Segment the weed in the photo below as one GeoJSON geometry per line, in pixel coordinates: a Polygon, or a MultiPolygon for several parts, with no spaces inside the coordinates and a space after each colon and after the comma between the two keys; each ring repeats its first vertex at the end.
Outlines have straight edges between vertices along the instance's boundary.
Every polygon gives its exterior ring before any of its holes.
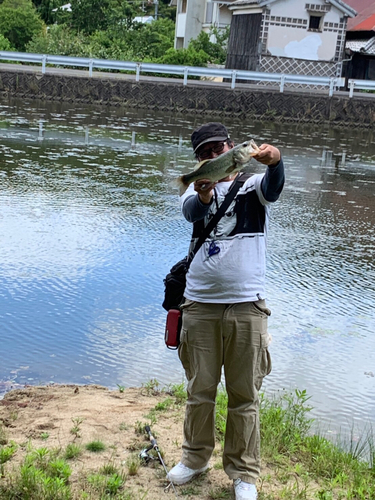
{"type": "Polygon", "coordinates": [[[45,432],[44,432],[40,434],[40,438],[43,440],[47,440],[49,437],[49,433],[45,432]]]}
{"type": "Polygon", "coordinates": [[[227,499],[231,498],[231,491],[227,488],[219,487],[215,487],[217,488],[210,488],[209,493],[209,498],[213,500],[222,499],[227,499]]]}
{"type": "Polygon", "coordinates": [[[161,412],[169,410],[173,405],[173,400],[169,397],[170,398],[167,398],[163,401],[156,404],[155,409],[157,411],[161,411],[161,412]]]}
{"type": "Polygon", "coordinates": [[[56,459],[52,461],[50,461],[47,465],[46,473],[52,478],[58,478],[66,482],[70,476],[72,472],[70,467],[65,460],[61,459],[56,459]]]}
{"type": "Polygon", "coordinates": [[[224,443],[224,439],[226,428],[227,406],[228,398],[225,389],[221,388],[223,389],[219,390],[216,399],[216,411],[215,424],[216,436],[223,448],[224,443]]]}
{"type": "Polygon", "coordinates": [[[185,403],[187,399],[187,395],[186,390],[184,383],[180,383],[182,384],[178,384],[170,386],[168,390],[168,393],[175,398],[175,402],[178,406],[185,403]]]}
{"type": "Polygon", "coordinates": [[[7,444],[8,440],[7,435],[5,430],[1,424],[0,422],[0,446],[3,445],[7,444]]]}
{"type": "Polygon", "coordinates": [[[129,475],[132,476],[137,475],[141,463],[139,455],[132,454],[126,461],[126,467],[127,465],[129,475]]]}
{"type": "Polygon", "coordinates": [[[82,417],[72,417],[73,426],[70,430],[70,433],[74,435],[76,439],[77,438],[80,437],[81,428],[80,427],[84,420],[82,417]]]}
{"type": "Polygon", "coordinates": [[[200,495],[201,492],[198,486],[194,484],[190,484],[181,488],[181,495],[188,496],[186,495],[196,496],[200,495]]]}
{"type": "Polygon", "coordinates": [[[16,452],[18,446],[14,443],[9,444],[11,445],[5,446],[0,448],[0,465],[5,463],[11,459],[16,452]]]}
{"type": "Polygon", "coordinates": [[[100,452],[105,450],[106,448],[105,444],[103,442],[96,440],[98,441],[93,441],[86,444],[85,448],[89,451],[94,452],[100,452]]]}
{"type": "Polygon", "coordinates": [[[116,495],[118,491],[121,487],[123,485],[124,481],[122,477],[116,473],[115,473],[108,478],[106,485],[106,492],[110,495],[116,495]]]}
{"type": "Polygon", "coordinates": [[[64,458],[69,460],[70,459],[74,459],[81,455],[82,454],[82,450],[80,446],[74,443],[69,443],[66,448],[64,455],[64,458]]]}
{"type": "Polygon", "coordinates": [[[125,431],[128,430],[128,426],[125,422],[121,422],[119,426],[119,430],[121,431],[125,431]]]}
{"type": "Polygon", "coordinates": [[[155,379],[149,379],[151,380],[144,384],[142,384],[142,391],[144,395],[151,396],[158,395],[160,392],[160,383],[155,379]]]}
{"type": "Polygon", "coordinates": [[[16,421],[18,418],[18,412],[14,410],[12,411],[11,411],[10,415],[10,419],[14,421],[16,421]]]}
{"type": "Polygon", "coordinates": [[[99,472],[104,475],[109,475],[118,474],[118,471],[116,467],[113,463],[109,463],[102,466],[99,472]]]}
{"type": "Polygon", "coordinates": [[[125,389],[125,386],[117,384],[116,384],[118,388],[120,393],[124,393],[125,389]]]}
{"type": "Polygon", "coordinates": [[[145,433],[145,429],[146,425],[150,425],[148,423],[140,422],[141,421],[136,421],[135,424],[135,433],[141,435],[142,435],[145,433]]]}

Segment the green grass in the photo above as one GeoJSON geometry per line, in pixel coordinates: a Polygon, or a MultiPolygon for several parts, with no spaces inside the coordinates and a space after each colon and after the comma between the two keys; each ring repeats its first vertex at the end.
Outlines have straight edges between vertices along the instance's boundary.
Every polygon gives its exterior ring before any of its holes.
{"type": "Polygon", "coordinates": [[[74,443],[69,443],[66,448],[66,449],[64,453],[64,458],[70,460],[77,458],[82,454],[82,450],[80,446],[74,443]]]}
{"type": "Polygon", "coordinates": [[[16,452],[17,450],[17,446],[14,442],[9,445],[5,446],[0,446],[0,465],[5,463],[11,459],[16,452]]]}
{"type": "MultiPolygon", "coordinates": [[[[308,498],[308,492],[319,484],[320,488],[315,493],[315,498],[323,500],[375,500],[375,446],[371,429],[359,440],[348,440],[340,439],[335,444],[320,434],[311,434],[313,419],[309,417],[312,407],[308,405],[309,397],[305,391],[294,390],[294,393],[284,393],[277,397],[268,399],[261,395],[260,400],[261,446],[263,463],[268,462],[274,464],[276,471],[276,478],[283,487],[275,496],[259,496],[259,500],[286,499],[301,499],[308,498]]],[[[219,442],[223,442],[226,427],[227,395],[222,389],[218,394],[216,408],[216,437],[219,442]]],[[[273,484],[274,479],[268,478],[269,484],[273,484]]]]}
{"type": "Polygon", "coordinates": [[[95,441],[90,442],[85,445],[85,447],[87,450],[95,453],[103,451],[107,448],[106,447],[104,443],[98,440],[93,440],[95,441]]]}
{"type": "MultiPolygon", "coordinates": [[[[335,442],[328,440],[323,433],[312,433],[312,424],[310,399],[305,391],[297,390],[291,393],[284,392],[272,398],[260,395],[261,450],[263,465],[268,464],[267,473],[262,474],[259,483],[259,500],[375,500],[375,446],[371,428],[358,439],[353,431],[349,440],[339,436],[335,442]]],[[[82,472],[82,478],[71,480],[72,468],[76,464],[68,461],[79,457],[82,453],[82,447],[72,442],[64,449],[53,449],[45,447],[33,448],[31,440],[19,446],[4,437],[0,449],[0,500],[109,500],[138,500],[147,494],[147,484],[142,493],[134,493],[126,488],[126,477],[137,476],[141,462],[138,453],[148,439],[144,428],[151,423],[138,421],[134,427],[136,434],[134,453],[121,465],[115,461],[115,455],[96,471],[82,472]],[[20,453],[26,454],[19,465],[20,453]],[[122,472],[125,464],[127,476],[122,472]]],[[[182,386],[175,386],[163,392],[168,396],[157,404],[151,412],[155,419],[162,417],[162,425],[168,425],[168,416],[182,418],[182,406],[187,399],[182,386]]],[[[223,443],[226,428],[227,396],[222,387],[218,392],[216,406],[216,438],[218,443],[223,443]]],[[[206,482],[204,476],[189,484],[181,486],[178,491],[180,497],[203,498],[203,486],[206,482]]],[[[212,483],[204,498],[208,499],[233,498],[233,490],[212,483]]],[[[84,447],[94,453],[107,449],[102,441],[93,441],[84,447]]],[[[217,446],[214,453],[215,463],[212,473],[221,468],[221,447],[217,446]]],[[[155,476],[160,475],[160,481],[166,481],[163,469],[155,462],[155,476]]],[[[72,419],[74,425],[79,428],[84,419],[72,419]]],[[[154,381],[149,388],[155,390],[154,381]]],[[[176,441],[172,445],[181,447],[176,441]]]]}
{"type": "Polygon", "coordinates": [[[71,470],[68,464],[62,459],[58,459],[55,452],[51,452],[45,448],[41,448],[36,450],[31,450],[26,456],[20,467],[7,474],[6,481],[0,484],[0,499],[5,500],[21,499],[24,500],[71,500],[71,494],[68,482],[71,474],[71,470]]]}
{"type": "Polygon", "coordinates": [[[1,423],[0,424],[0,446],[7,444],[8,440],[6,431],[5,430],[1,423]]]}

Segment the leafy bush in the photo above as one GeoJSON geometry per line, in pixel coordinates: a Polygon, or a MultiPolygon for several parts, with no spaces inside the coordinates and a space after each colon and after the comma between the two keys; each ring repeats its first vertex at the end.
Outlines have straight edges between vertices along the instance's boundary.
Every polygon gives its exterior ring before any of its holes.
{"type": "Polygon", "coordinates": [[[3,51],[11,51],[12,49],[12,47],[10,41],[1,34],[0,35],[0,50],[3,51]]]}
{"type": "Polygon", "coordinates": [[[211,63],[218,64],[224,64],[226,60],[227,48],[227,43],[229,36],[229,27],[225,28],[227,29],[219,31],[217,28],[212,29],[210,33],[202,31],[201,32],[196,39],[192,39],[189,44],[189,48],[191,48],[198,52],[202,50],[208,55],[207,61],[211,63]],[[216,40],[216,42],[210,41],[213,36],[216,40]]]}
{"type": "Polygon", "coordinates": [[[30,0],[5,0],[0,6],[0,34],[7,38],[12,46],[19,51],[24,51],[28,42],[37,34],[42,33],[45,28],[44,24],[37,13],[35,8],[30,0]]]}
{"type": "Polygon", "coordinates": [[[207,66],[207,61],[209,60],[209,56],[202,50],[197,51],[190,46],[186,49],[179,49],[169,48],[163,56],[159,58],[156,62],[163,64],[183,65],[192,66],[200,66],[204,67],[207,66]]]}

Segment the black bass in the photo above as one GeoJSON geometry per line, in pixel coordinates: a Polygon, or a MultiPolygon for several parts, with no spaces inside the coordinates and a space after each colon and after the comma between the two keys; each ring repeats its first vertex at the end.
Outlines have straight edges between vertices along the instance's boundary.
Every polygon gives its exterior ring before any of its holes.
{"type": "Polygon", "coordinates": [[[184,194],[190,184],[202,179],[207,179],[213,182],[218,181],[240,170],[250,161],[253,156],[257,155],[260,151],[258,147],[252,139],[236,146],[213,159],[203,160],[196,165],[191,173],[184,174],[177,179],[177,184],[180,196],[184,194]]]}

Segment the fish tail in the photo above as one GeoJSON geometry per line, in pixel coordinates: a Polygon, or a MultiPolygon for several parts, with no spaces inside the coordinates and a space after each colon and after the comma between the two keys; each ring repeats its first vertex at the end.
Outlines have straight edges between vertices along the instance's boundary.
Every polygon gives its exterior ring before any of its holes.
{"type": "Polygon", "coordinates": [[[190,184],[185,181],[184,180],[184,174],[173,181],[172,182],[173,187],[177,187],[179,190],[179,196],[182,196],[186,191],[189,185],[190,184]]]}

